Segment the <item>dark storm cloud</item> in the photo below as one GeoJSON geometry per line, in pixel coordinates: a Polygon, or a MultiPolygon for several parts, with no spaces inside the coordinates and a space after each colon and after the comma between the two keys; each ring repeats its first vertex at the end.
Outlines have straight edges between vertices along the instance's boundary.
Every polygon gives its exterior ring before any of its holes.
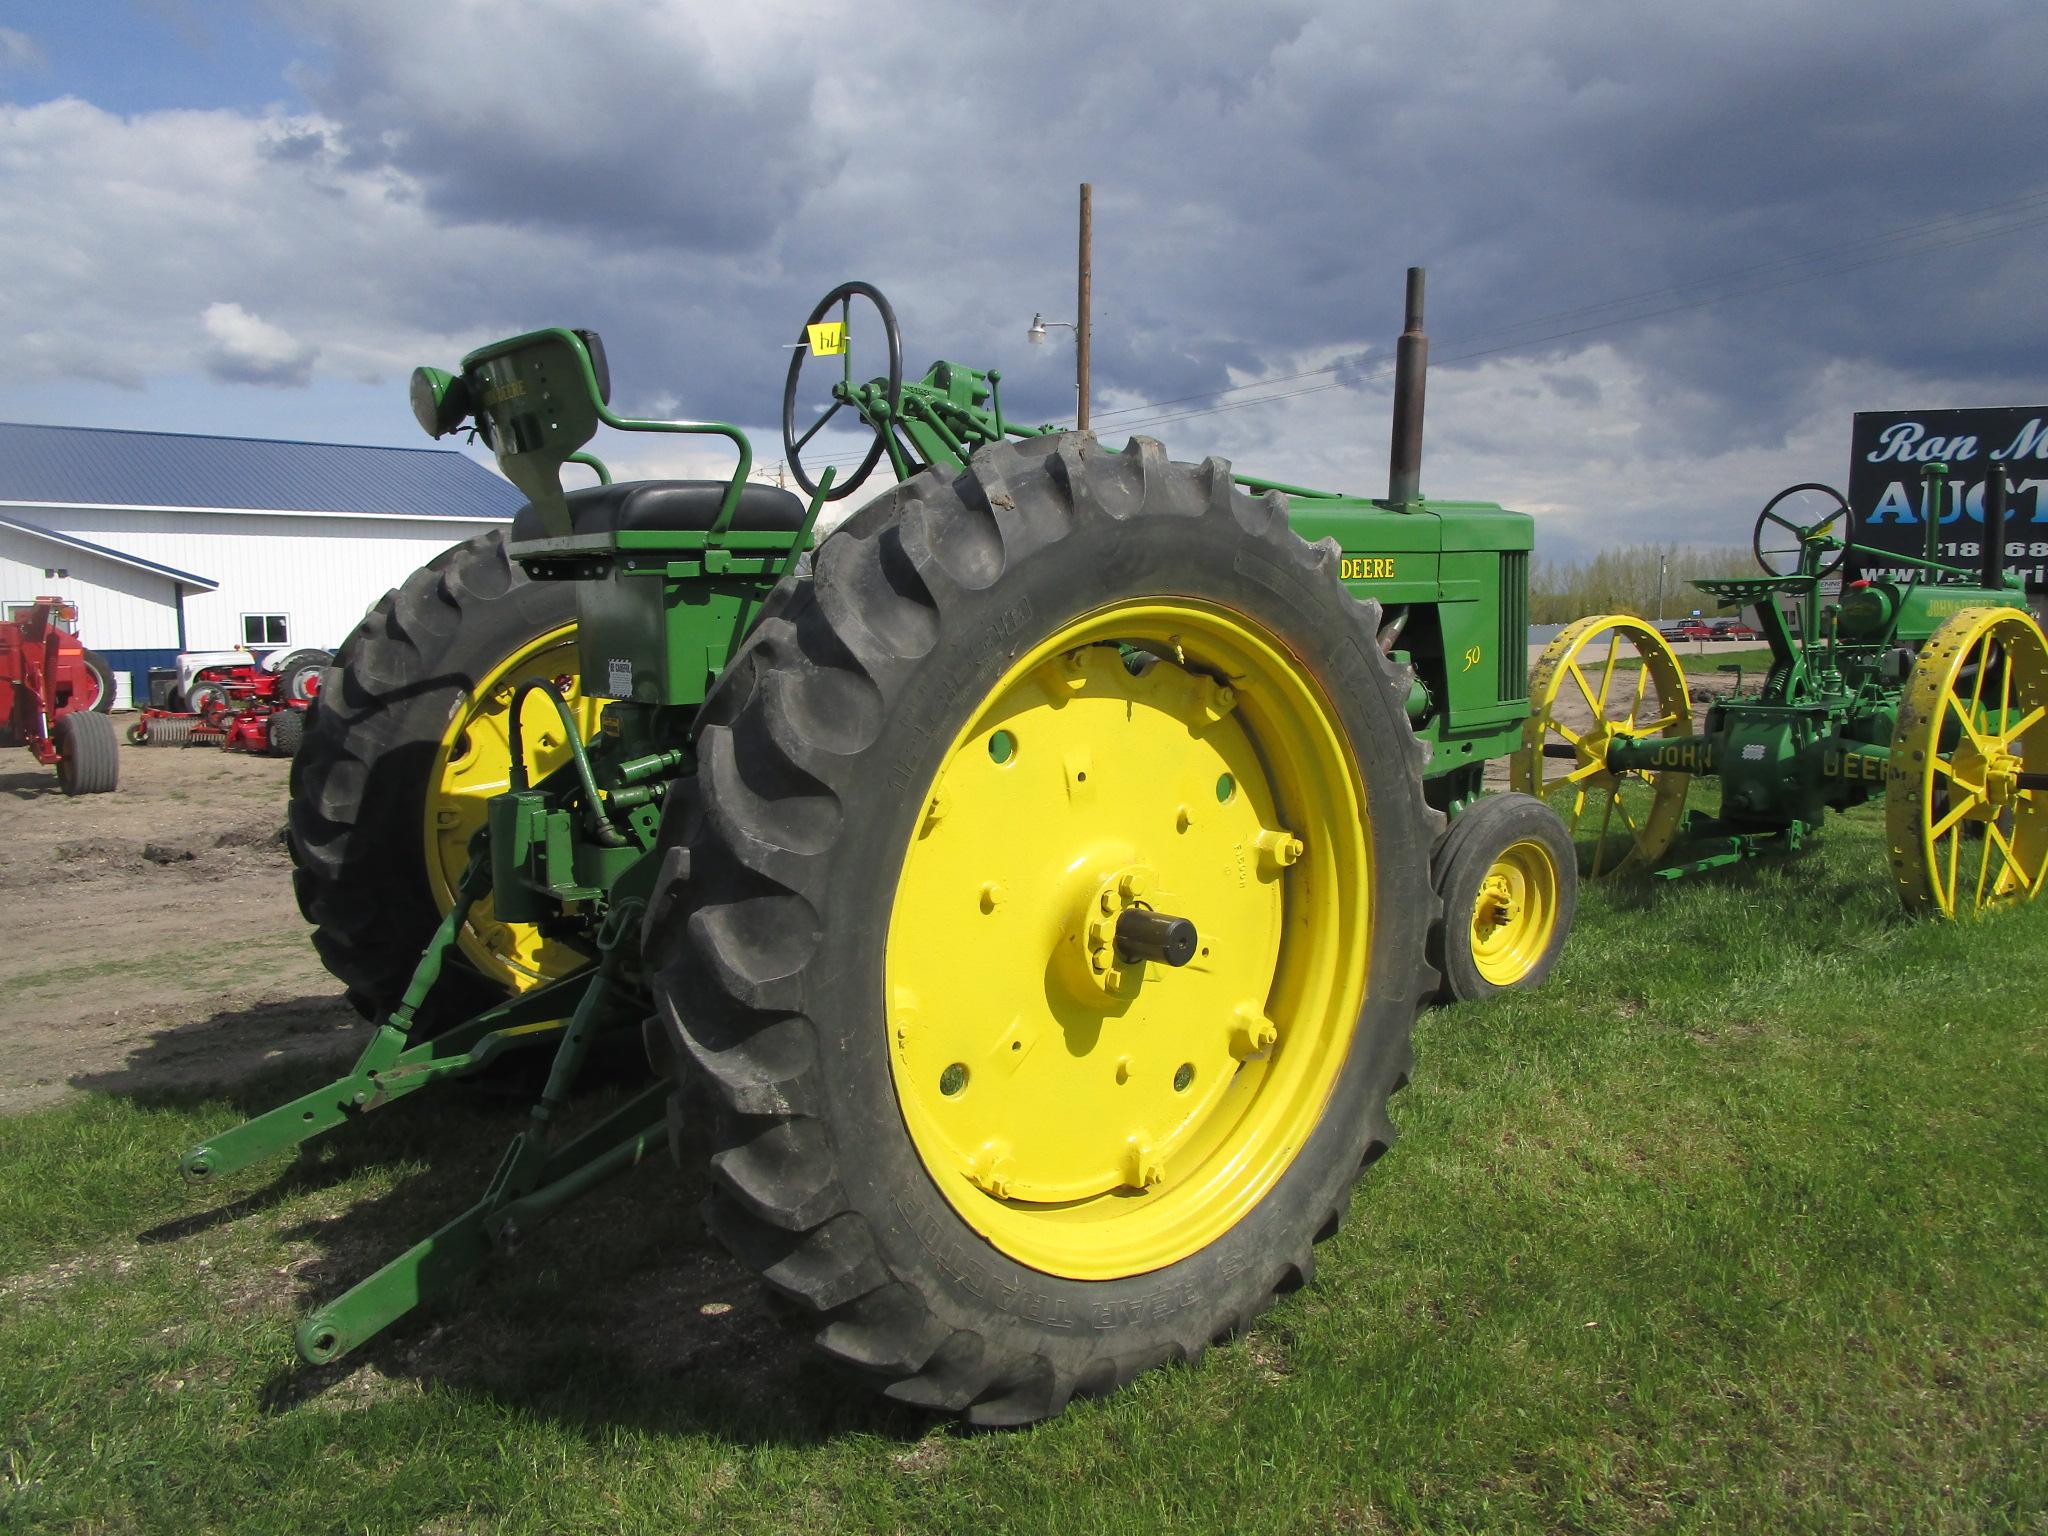
{"type": "MultiPolygon", "coordinates": [[[[24,121],[26,167],[63,153],[66,181],[18,199],[47,225],[30,252],[91,246],[109,211],[133,231],[88,292],[110,304],[131,276],[143,321],[175,290],[188,317],[228,292],[318,352],[312,370],[370,373],[421,335],[446,350],[542,323],[592,324],[607,334],[621,404],[760,424],[773,418],[796,324],[823,290],[858,275],[896,299],[913,372],[938,355],[1004,368],[1004,406],[1019,419],[1063,419],[1072,409],[1071,338],[1025,346],[1030,314],[1073,319],[1075,183],[1095,183],[1095,388],[1106,403],[1179,400],[1250,378],[1332,366],[1342,392],[1170,423],[1168,443],[1189,454],[1235,436],[1256,449],[1331,422],[1372,450],[1406,265],[1428,265],[1437,408],[1513,357],[1534,367],[1500,409],[1652,412],[1642,429],[1692,458],[1779,442],[1827,377],[1964,380],[1978,400],[2038,395],[2043,342],[2041,230],[1967,241],[1995,224],[1957,223],[1918,244],[1872,237],[2048,189],[2038,153],[2048,12],[2031,3],[1628,4],[1240,5],[1187,0],[997,8],[879,0],[858,8],[770,3],[726,9],[622,0],[424,7],[402,0],[270,0],[307,49],[298,81],[317,114],[263,119],[262,166],[223,157],[234,123],[103,122],[76,106],[24,121]],[[192,184],[173,204],[127,198],[120,166],[140,150],[192,184]],[[185,207],[221,208],[236,234],[199,249],[208,222],[174,223],[185,207]]],[[[72,356],[57,328],[30,313],[47,358],[72,356]]],[[[40,293],[73,292],[54,264],[40,293]]]]}
{"type": "Polygon", "coordinates": [[[834,175],[844,150],[821,137],[812,119],[809,86],[816,68],[797,59],[754,75],[722,78],[682,35],[646,36],[659,11],[640,5],[510,6],[434,9],[353,4],[294,8],[323,44],[319,62],[302,68],[298,81],[314,104],[338,120],[347,153],[357,165],[392,165],[421,180],[438,209],[457,221],[569,227],[600,241],[716,254],[760,249],[787,215],[834,175]]]}

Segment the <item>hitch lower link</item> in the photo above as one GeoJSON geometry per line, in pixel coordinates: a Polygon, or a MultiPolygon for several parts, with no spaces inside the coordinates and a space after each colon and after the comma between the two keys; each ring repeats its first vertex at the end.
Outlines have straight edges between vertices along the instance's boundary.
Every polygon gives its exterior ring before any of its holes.
{"type": "Polygon", "coordinates": [[[411,1043],[416,1016],[431,991],[474,903],[491,888],[489,853],[480,834],[451,906],[423,953],[399,1004],[387,1015],[349,1074],[218,1135],[182,1154],[180,1168],[189,1182],[210,1183],[439,1081],[476,1072],[510,1052],[556,1042],[555,1056],[529,1126],[513,1139],[479,1202],[306,1318],[297,1330],[298,1353],[310,1364],[332,1362],[422,1304],[448,1291],[495,1253],[509,1250],[519,1233],[663,1144],[668,1084],[660,1080],[637,1091],[588,1129],[560,1146],[555,1125],[600,1028],[632,1011],[633,991],[618,978],[637,947],[629,939],[644,904],[635,898],[609,909],[597,933],[598,962],[503,1002],[423,1042],[411,1043]]]}

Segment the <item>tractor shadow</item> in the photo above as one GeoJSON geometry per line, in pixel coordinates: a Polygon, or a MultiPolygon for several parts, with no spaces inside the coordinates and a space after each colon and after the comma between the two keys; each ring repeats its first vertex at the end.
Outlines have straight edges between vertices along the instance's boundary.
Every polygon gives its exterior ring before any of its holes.
{"type": "MultiPolygon", "coordinates": [[[[855,1431],[913,1442],[932,1427],[928,1416],[887,1404],[845,1379],[819,1358],[778,1297],[713,1243],[695,1214],[705,1192],[706,1148],[689,1146],[682,1172],[664,1150],[569,1205],[456,1285],[333,1365],[281,1368],[262,1389],[263,1411],[282,1414],[307,1403],[373,1397],[394,1382],[480,1393],[597,1438],[621,1426],[751,1444],[806,1444],[855,1431]]],[[[279,1281],[291,1323],[334,1299],[480,1199],[511,1139],[527,1127],[546,1063],[539,1061],[450,1081],[321,1137],[299,1154],[228,1178],[205,1206],[139,1234],[144,1244],[169,1244],[252,1219],[304,1254],[279,1281]],[[384,1190],[358,1199],[342,1191],[368,1175],[384,1190]]],[[[337,1076],[352,1058],[346,1051],[325,1070],[307,1061],[242,1082],[230,1096],[238,1113],[258,1113],[337,1076]]],[[[622,1044],[612,1060],[591,1063],[596,1086],[573,1101],[563,1137],[604,1114],[646,1072],[642,1057],[633,1073],[622,1044]]]]}
{"type": "Polygon", "coordinates": [[[75,1072],[66,1080],[74,1089],[123,1097],[145,1107],[183,1109],[224,1102],[230,1114],[246,1118],[344,1073],[371,1038],[370,1028],[337,992],[319,992],[232,1009],[168,1025],[130,1049],[121,1064],[75,1072]]]}

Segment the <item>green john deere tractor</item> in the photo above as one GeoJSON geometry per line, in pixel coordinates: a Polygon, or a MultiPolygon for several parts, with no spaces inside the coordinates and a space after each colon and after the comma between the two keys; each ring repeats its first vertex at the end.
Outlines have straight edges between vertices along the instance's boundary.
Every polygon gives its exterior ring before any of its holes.
{"type": "Polygon", "coordinates": [[[1632,870],[1672,879],[1800,848],[1835,811],[1884,798],[1889,871],[1908,911],[1949,917],[2036,899],[2048,878],[2048,639],[2027,607],[2023,584],[2005,569],[2007,478],[2002,466],[1988,480],[1981,562],[1975,569],[1936,558],[1949,468],[1925,465],[1926,552],[1916,558],[1855,543],[1853,511],[1838,490],[1807,482],[1778,493],[1756,518],[1751,547],[1763,574],[1699,579],[1692,584],[1727,608],[1748,609],[1771,654],[1755,690],[1745,690],[1738,665],[1733,689],[1714,698],[1697,725],[1680,661],[1655,628],[1630,614],[1584,618],[1558,635],[1540,660],[1524,748],[1511,760],[1516,788],[1561,803],[1594,875],[1632,870]],[[1720,808],[1712,814],[1686,805],[1694,779],[1718,780],[1720,808]],[[1866,578],[1851,559],[1875,566],[1866,578]]]}
{"type": "Polygon", "coordinates": [[[1142,437],[1113,452],[1088,435],[1005,420],[998,375],[943,362],[907,383],[894,313],[869,284],[843,284],[809,316],[784,395],[784,449],[808,500],[752,480],[748,440],[727,424],[628,420],[612,411],[605,349],[591,332],[539,330],[414,375],[414,411],[435,437],[471,423],[530,502],[511,528],[452,548],[375,607],[340,652],[293,770],[295,886],[321,954],[377,1028],[350,1074],[187,1152],[185,1174],[208,1181],[519,1050],[554,1053],[534,1116],[473,1208],[304,1321],[301,1354],[330,1361],[442,1291],[522,1227],[656,1148],[674,1116],[711,1142],[710,1230],[815,1322],[818,1347],[893,1398],[996,1424],[1032,1420],[1235,1332],[1309,1274],[1361,1171],[1393,1141],[1386,1103],[1407,1078],[1416,1010],[1540,979],[1570,928],[1577,869],[1560,818],[1530,796],[1482,793],[1482,767],[1523,740],[1529,518],[1488,505],[1425,501],[1419,491],[1423,361],[1420,272],[1411,272],[1388,498],[1349,497],[1237,476],[1219,459],[1184,465],[1142,437]],[[728,481],[614,483],[586,447],[599,428],[724,436],[738,456],[728,481]],[[554,1130],[598,1034],[641,1033],[651,1072],[598,1123],[569,1139],[554,1130]],[[846,410],[873,434],[851,477],[812,476],[802,460],[827,417],[846,410]],[[810,547],[819,511],[886,460],[900,482],[810,547]],[[805,368],[834,373],[823,414],[799,409],[805,368]],[[882,373],[857,375],[848,337],[887,350],[882,373]],[[572,462],[599,483],[564,491],[572,462]]]}

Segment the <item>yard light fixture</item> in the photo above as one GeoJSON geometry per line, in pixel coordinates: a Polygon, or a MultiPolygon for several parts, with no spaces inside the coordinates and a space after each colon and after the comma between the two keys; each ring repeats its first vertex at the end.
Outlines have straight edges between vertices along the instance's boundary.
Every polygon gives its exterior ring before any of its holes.
{"type": "Polygon", "coordinates": [[[1046,341],[1048,328],[1076,329],[1075,323],[1056,321],[1048,322],[1043,320],[1042,314],[1035,312],[1031,326],[1027,332],[1027,341],[1034,345],[1041,345],[1046,341]]]}

